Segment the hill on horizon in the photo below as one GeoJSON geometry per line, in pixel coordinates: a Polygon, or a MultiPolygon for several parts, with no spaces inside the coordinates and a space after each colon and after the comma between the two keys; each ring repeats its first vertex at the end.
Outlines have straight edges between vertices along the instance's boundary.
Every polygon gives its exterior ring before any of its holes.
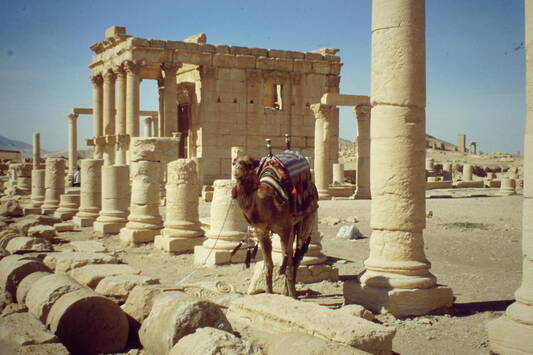
{"type": "Polygon", "coordinates": [[[6,137],[0,135],[0,149],[3,150],[14,150],[21,151],[24,158],[25,157],[31,157],[32,153],[32,145],[21,141],[15,140],[10,139],[6,137]]]}

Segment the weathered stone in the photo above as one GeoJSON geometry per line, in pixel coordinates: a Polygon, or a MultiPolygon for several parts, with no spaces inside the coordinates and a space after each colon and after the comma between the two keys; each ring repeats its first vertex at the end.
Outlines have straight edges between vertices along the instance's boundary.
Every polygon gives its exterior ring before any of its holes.
{"type": "Polygon", "coordinates": [[[132,139],[130,146],[131,154],[131,161],[133,162],[146,161],[167,163],[178,158],[179,154],[178,155],[179,140],[172,137],[164,137],[150,138],[138,137],[132,139]]]}
{"type": "Polygon", "coordinates": [[[119,261],[117,257],[113,255],[98,253],[65,252],[59,253],[51,253],[46,256],[43,261],[48,267],[58,272],[67,272],[73,269],[85,266],[91,264],[109,264],[118,263],[119,261]]]}
{"type": "Polygon", "coordinates": [[[142,323],[149,314],[152,308],[154,300],[156,296],[163,292],[162,286],[158,285],[144,285],[134,287],[132,291],[130,292],[125,304],[121,306],[124,312],[126,313],[133,319],[140,323],[142,323]]]}
{"type": "Polygon", "coordinates": [[[282,333],[296,331],[316,336],[374,353],[390,353],[392,349],[392,339],[395,333],[395,329],[382,326],[352,315],[346,312],[340,312],[324,308],[316,304],[298,301],[284,296],[269,294],[263,294],[252,296],[246,296],[235,300],[228,309],[227,316],[235,327],[237,323],[270,332],[282,333]]]}
{"type": "Polygon", "coordinates": [[[47,324],[52,332],[57,335],[70,352],[88,354],[111,353],[123,352],[128,336],[128,321],[126,315],[115,303],[91,290],[84,288],[67,294],[59,298],[52,307],[47,318],[47,324]]]}
{"type": "Polygon", "coordinates": [[[39,216],[34,215],[30,215],[20,219],[14,223],[10,225],[10,228],[19,232],[22,234],[26,235],[29,228],[32,226],[40,224],[40,220],[39,216]]]}
{"type": "Polygon", "coordinates": [[[33,284],[43,277],[52,274],[49,272],[34,272],[25,277],[19,284],[16,293],[16,298],[19,303],[26,303],[26,296],[33,284]]]}
{"type": "Polygon", "coordinates": [[[338,343],[325,340],[316,336],[300,333],[292,332],[290,333],[277,335],[270,338],[268,344],[268,354],[280,354],[303,355],[321,355],[332,354],[355,355],[369,354],[371,353],[338,343]]]}
{"type": "Polygon", "coordinates": [[[363,236],[359,230],[355,225],[346,225],[348,226],[344,226],[340,227],[337,233],[336,238],[351,240],[361,239],[364,237],[363,236]]]}
{"type": "Polygon", "coordinates": [[[0,318],[0,352],[3,354],[16,354],[20,347],[26,345],[40,344],[57,343],[58,341],[57,337],[46,329],[44,325],[31,314],[26,312],[27,313],[13,313],[4,317],[0,318]]]}
{"type": "Polygon", "coordinates": [[[122,274],[120,275],[114,275],[103,278],[98,284],[95,291],[105,296],[112,297],[117,299],[122,302],[126,300],[131,290],[137,286],[159,284],[159,279],[150,277],[148,276],[132,274],[122,274]]]}
{"type": "Polygon", "coordinates": [[[10,231],[4,231],[4,233],[0,234],[0,248],[4,250],[8,247],[7,246],[12,239],[20,237],[21,235],[14,231],[8,230],[10,231]]]}
{"type": "Polygon", "coordinates": [[[94,264],[80,267],[70,271],[70,276],[77,281],[82,284],[92,288],[96,288],[99,282],[106,277],[110,276],[127,274],[132,275],[140,274],[140,271],[135,269],[130,266],[126,264],[94,264]]]}
{"type": "Polygon", "coordinates": [[[227,308],[234,299],[238,297],[242,297],[242,294],[237,294],[234,286],[227,282],[218,280],[220,281],[202,281],[181,285],[179,286],[180,290],[192,296],[208,300],[222,307],[227,308]]]}
{"type": "Polygon", "coordinates": [[[103,253],[107,252],[107,250],[105,246],[100,242],[92,240],[86,240],[84,241],[73,241],[70,243],[74,248],[75,250],[79,252],[92,253],[103,253]]]}
{"type": "Polygon", "coordinates": [[[139,336],[141,343],[147,352],[154,354],[167,354],[172,348],[181,338],[194,332],[196,329],[207,326],[225,330],[231,331],[231,326],[218,306],[210,302],[198,299],[181,292],[166,292],[157,296],[149,316],[145,319],[139,331],[139,336]]]}
{"type": "Polygon", "coordinates": [[[66,349],[64,345],[60,343],[53,343],[49,344],[27,345],[20,347],[16,355],[70,355],[70,352],[66,349]]]}
{"type": "Polygon", "coordinates": [[[16,291],[19,284],[26,276],[34,272],[45,271],[50,272],[50,269],[46,265],[41,262],[31,258],[17,255],[11,255],[0,260],[0,287],[7,291],[16,301],[16,291]]]}
{"type": "Polygon", "coordinates": [[[84,287],[69,277],[63,274],[50,274],[38,279],[29,290],[26,296],[26,304],[30,312],[36,316],[40,320],[44,323],[46,323],[49,311],[56,301],[63,295],[76,290],[82,289],[84,287]]]}
{"type": "Polygon", "coordinates": [[[0,318],[15,313],[21,313],[28,312],[28,311],[27,307],[23,304],[19,303],[11,303],[6,306],[2,311],[0,315],[0,318]]]}
{"type": "Polygon", "coordinates": [[[18,201],[14,200],[8,200],[0,205],[0,216],[15,217],[19,217],[23,216],[23,210],[18,201]]]}
{"type": "Polygon", "coordinates": [[[73,231],[75,227],[75,226],[73,223],[69,222],[64,222],[60,223],[57,223],[53,226],[56,232],[60,232],[73,231]]]}
{"type": "Polygon", "coordinates": [[[232,355],[258,355],[264,353],[253,346],[250,342],[243,340],[228,332],[210,327],[198,328],[195,333],[186,336],[180,339],[170,351],[168,355],[200,355],[209,354],[232,355]]]}
{"type": "Polygon", "coordinates": [[[53,246],[49,241],[42,238],[38,238],[24,237],[21,236],[10,239],[5,249],[12,254],[28,251],[41,251],[46,252],[53,251],[53,246]]]}
{"type": "Polygon", "coordinates": [[[341,312],[347,312],[352,315],[371,321],[373,321],[375,317],[374,317],[373,313],[368,310],[362,306],[360,305],[352,304],[350,305],[346,305],[336,310],[336,311],[341,312]]]}
{"type": "Polygon", "coordinates": [[[37,225],[30,227],[27,234],[29,237],[38,238],[48,239],[52,239],[56,236],[56,232],[54,228],[54,227],[46,225],[37,225]]]}

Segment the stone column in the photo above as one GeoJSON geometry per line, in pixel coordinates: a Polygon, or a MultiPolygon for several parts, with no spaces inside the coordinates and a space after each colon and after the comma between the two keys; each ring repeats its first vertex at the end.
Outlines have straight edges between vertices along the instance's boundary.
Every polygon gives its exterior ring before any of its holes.
{"type": "Polygon", "coordinates": [[[152,128],[153,118],[151,117],[146,117],[144,120],[144,137],[151,137],[153,136],[153,132],[152,128]]]}
{"type": "Polygon", "coordinates": [[[167,252],[178,253],[193,251],[194,247],[201,244],[204,240],[203,236],[204,232],[201,228],[198,209],[198,189],[199,191],[197,168],[196,164],[193,160],[185,159],[179,159],[168,164],[167,175],[168,176],[166,188],[166,217],[164,225],[165,227],[161,232],[161,234],[155,237],[154,247],[167,252]]]}
{"type": "Polygon", "coordinates": [[[533,213],[533,3],[525,0],[525,37],[526,59],[526,87],[527,113],[524,143],[524,170],[522,248],[523,264],[521,285],[514,293],[516,301],[508,307],[503,316],[488,323],[487,327],[491,350],[499,354],[531,354],[533,347],[533,213]]]}
{"type": "Polygon", "coordinates": [[[433,172],[434,168],[434,160],[431,158],[427,158],[425,162],[425,170],[431,172],[433,172]]]}
{"type": "Polygon", "coordinates": [[[81,184],[80,189],[80,206],[78,212],[73,219],[74,224],[80,227],[85,227],[92,226],[93,223],[98,216],[101,208],[102,187],[101,172],[103,164],[103,160],[99,159],[83,159],[80,163],[81,168],[80,173],[81,184]]]}
{"type": "Polygon", "coordinates": [[[498,195],[507,196],[516,194],[516,184],[515,180],[507,177],[502,177],[501,180],[500,189],[498,193],[498,195]]]}
{"type": "Polygon", "coordinates": [[[33,169],[40,169],[41,167],[41,158],[40,137],[40,133],[37,132],[33,134],[33,144],[32,148],[33,152],[33,169]]]}
{"type": "Polygon", "coordinates": [[[235,183],[229,179],[224,180],[214,180],[214,190],[210,213],[210,228],[206,234],[207,238],[203,244],[194,248],[194,264],[198,266],[211,266],[232,263],[241,263],[245,260],[247,245],[243,245],[232,257],[231,253],[241,241],[247,239],[248,229],[248,225],[237,202],[232,199],[231,194],[231,190],[235,183]]]}
{"type": "Polygon", "coordinates": [[[139,121],[140,99],[140,87],[139,66],[131,61],[127,61],[123,64],[127,74],[126,105],[126,133],[130,135],[130,137],[139,137],[139,121]]]}
{"type": "Polygon", "coordinates": [[[158,136],[161,137],[165,137],[164,114],[164,83],[162,80],[158,80],[158,99],[159,103],[158,118],[158,136]]]}
{"type": "Polygon", "coordinates": [[[452,164],[449,162],[445,162],[447,163],[443,163],[443,180],[446,181],[451,181],[453,177],[452,170],[452,164]]]}
{"type": "Polygon", "coordinates": [[[122,165],[126,164],[127,145],[121,144],[120,138],[126,134],[126,74],[125,69],[119,66],[113,69],[116,76],[116,85],[117,83],[116,92],[116,115],[115,132],[117,139],[118,148],[115,159],[117,165],[122,165]]]}
{"type": "Polygon", "coordinates": [[[68,157],[68,171],[69,181],[72,181],[73,174],[75,169],[77,165],[78,156],[77,145],[77,121],[78,115],[74,114],[69,114],[68,118],[69,120],[69,134],[68,157]]]}
{"type": "Polygon", "coordinates": [[[58,218],[64,221],[73,218],[78,211],[80,203],[80,187],[71,187],[67,188],[65,193],[60,195],[60,200],[59,207],[54,213],[54,217],[58,218]]]}
{"type": "Polygon", "coordinates": [[[110,69],[104,73],[103,94],[104,99],[103,104],[103,134],[106,138],[106,140],[103,157],[104,159],[104,165],[113,165],[115,158],[115,150],[111,140],[107,138],[115,135],[115,80],[116,78],[114,73],[110,69]]]}
{"type": "MultiPolygon", "coordinates": [[[[93,86],[92,94],[93,116],[93,138],[99,137],[103,135],[103,79],[101,75],[93,75],[91,79],[93,86]]],[[[95,140],[94,149],[94,159],[102,159],[103,155],[103,146],[99,146],[95,140]]]]}
{"type": "Polygon", "coordinates": [[[333,163],[333,184],[344,184],[344,164],[339,163],[335,163],[334,165],[333,163]]]}
{"type": "Polygon", "coordinates": [[[45,195],[45,169],[36,169],[34,168],[31,173],[32,177],[31,184],[31,199],[28,207],[24,208],[24,214],[41,214],[41,207],[44,201],[45,195]]]}
{"type": "Polygon", "coordinates": [[[64,193],[65,187],[65,160],[61,158],[46,158],[45,173],[45,199],[41,208],[41,214],[53,214],[59,206],[60,199],[60,195],[64,193]]]}
{"type": "Polygon", "coordinates": [[[101,183],[102,189],[102,208],[97,219],[93,224],[93,229],[98,235],[113,234],[118,234],[122,228],[126,225],[127,220],[130,195],[129,182],[129,165],[115,165],[113,166],[103,166],[101,183]]]}
{"type": "Polygon", "coordinates": [[[329,157],[329,148],[331,136],[330,121],[330,116],[334,108],[330,105],[318,104],[312,104],[311,107],[315,116],[315,139],[314,137],[315,146],[314,167],[315,183],[321,200],[331,199],[329,192],[329,185],[331,181],[331,167],[329,157]]]}
{"type": "Polygon", "coordinates": [[[458,134],[457,141],[457,145],[459,153],[460,152],[466,152],[466,135],[464,134],[458,134]]]}
{"type": "Polygon", "coordinates": [[[357,139],[357,146],[358,154],[357,158],[356,185],[355,199],[371,199],[370,180],[370,115],[371,105],[358,105],[353,109],[356,115],[358,136],[357,139]]]}
{"type": "Polygon", "coordinates": [[[180,65],[169,63],[165,63],[161,65],[161,67],[164,73],[164,87],[165,85],[164,94],[164,136],[172,136],[172,133],[178,131],[177,120],[177,95],[176,74],[180,65]]]}
{"type": "Polygon", "coordinates": [[[472,178],[473,168],[471,164],[465,164],[463,165],[462,180],[465,181],[472,181],[472,178]]]}
{"type": "Polygon", "coordinates": [[[15,169],[17,178],[16,182],[17,190],[17,194],[22,195],[27,195],[31,194],[31,188],[32,164],[28,163],[22,163],[17,165],[15,169]]]}
{"type": "Polygon", "coordinates": [[[366,270],[357,282],[345,282],[344,287],[345,303],[357,303],[376,312],[386,312],[398,316],[422,315],[452,305],[452,291],[448,288],[437,286],[436,277],[429,272],[430,264],[424,253],[423,230],[425,226],[425,65],[425,0],[404,0],[398,1],[372,0],[372,45],[371,96],[372,112],[371,141],[371,186],[372,190],[370,256],[365,262],[366,270]]]}
{"type": "Polygon", "coordinates": [[[152,119],[152,136],[155,137],[159,137],[159,123],[158,116],[153,116],[152,119]]]}

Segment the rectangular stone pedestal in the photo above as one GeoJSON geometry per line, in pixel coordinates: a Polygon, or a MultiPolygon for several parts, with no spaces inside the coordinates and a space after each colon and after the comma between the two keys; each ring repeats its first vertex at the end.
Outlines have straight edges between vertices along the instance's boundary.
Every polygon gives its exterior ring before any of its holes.
{"type": "Polygon", "coordinates": [[[52,209],[42,208],[41,210],[41,214],[46,215],[53,215],[57,209],[58,208],[52,209]]]}
{"type": "Polygon", "coordinates": [[[32,214],[39,215],[41,214],[41,208],[39,207],[27,207],[23,209],[23,212],[25,216],[32,214]]]}
{"type": "Polygon", "coordinates": [[[154,244],[154,248],[160,250],[171,253],[183,253],[195,251],[194,250],[195,247],[201,245],[205,241],[205,237],[187,238],[178,238],[159,235],[155,237],[154,244]]]}
{"type": "Polygon", "coordinates": [[[231,255],[231,250],[225,250],[209,249],[202,246],[195,246],[194,249],[194,264],[197,266],[210,266],[227,264],[234,263],[244,263],[246,256],[246,249],[240,249],[233,255],[231,255]]]}
{"type": "Polygon", "coordinates": [[[95,221],[95,219],[94,218],[90,218],[84,217],[74,216],[72,220],[73,223],[78,227],[88,227],[92,226],[95,221]]]}
{"type": "Polygon", "coordinates": [[[370,310],[380,313],[390,313],[397,317],[415,316],[428,314],[435,311],[445,309],[451,307],[453,303],[453,294],[451,289],[446,287],[435,287],[427,289],[389,289],[370,287],[362,287],[358,281],[354,280],[349,280],[344,282],[343,289],[345,304],[359,304],[370,310]]]}
{"type": "Polygon", "coordinates": [[[125,225],[127,223],[114,223],[95,221],[93,224],[93,230],[97,233],[102,235],[105,234],[118,234],[125,225]]]}
{"type": "Polygon", "coordinates": [[[135,244],[151,242],[154,241],[155,236],[160,233],[160,229],[150,230],[134,230],[126,228],[122,228],[120,231],[120,239],[127,242],[135,244]]]}
{"type": "Polygon", "coordinates": [[[77,212],[58,212],[57,209],[54,213],[54,217],[58,218],[64,221],[72,219],[76,213],[77,212]]]}

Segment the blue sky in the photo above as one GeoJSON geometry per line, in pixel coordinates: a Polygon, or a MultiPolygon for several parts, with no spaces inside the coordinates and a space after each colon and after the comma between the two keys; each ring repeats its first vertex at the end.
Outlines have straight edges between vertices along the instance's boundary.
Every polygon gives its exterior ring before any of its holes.
{"type": "MultiPolygon", "coordinates": [[[[209,43],[304,51],[327,47],[339,48],[342,63],[341,93],[368,95],[370,84],[370,0],[290,1],[272,0],[268,1],[153,1],[3,0],[0,4],[0,135],[30,143],[33,131],[41,131],[43,150],[65,149],[67,145],[67,116],[73,107],[91,107],[91,87],[88,67],[92,53],[88,46],[104,39],[104,30],[113,25],[127,26],[127,33],[139,37],[169,40],[181,40],[196,33],[205,32],[209,43]]],[[[520,46],[524,39],[523,0],[426,0],[427,56],[427,99],[426,120],[428,133],[455,144],[457,133],[466,133],[468,141],[477,141],[480,151],[522,152],[525,115],[525,72],[524,49],[520,46]]],[[[154,111],[157,106],[155,81],[146,80],[141,86],[141,109],[154,111]]],[[[341,109],[341,137],[352,140],[356,134],[355,122],[350,108],[341,109]]],[[[79,118],[79,138],[81,147],[83,139],[92,135],[90,115],[79,118]]]]}

